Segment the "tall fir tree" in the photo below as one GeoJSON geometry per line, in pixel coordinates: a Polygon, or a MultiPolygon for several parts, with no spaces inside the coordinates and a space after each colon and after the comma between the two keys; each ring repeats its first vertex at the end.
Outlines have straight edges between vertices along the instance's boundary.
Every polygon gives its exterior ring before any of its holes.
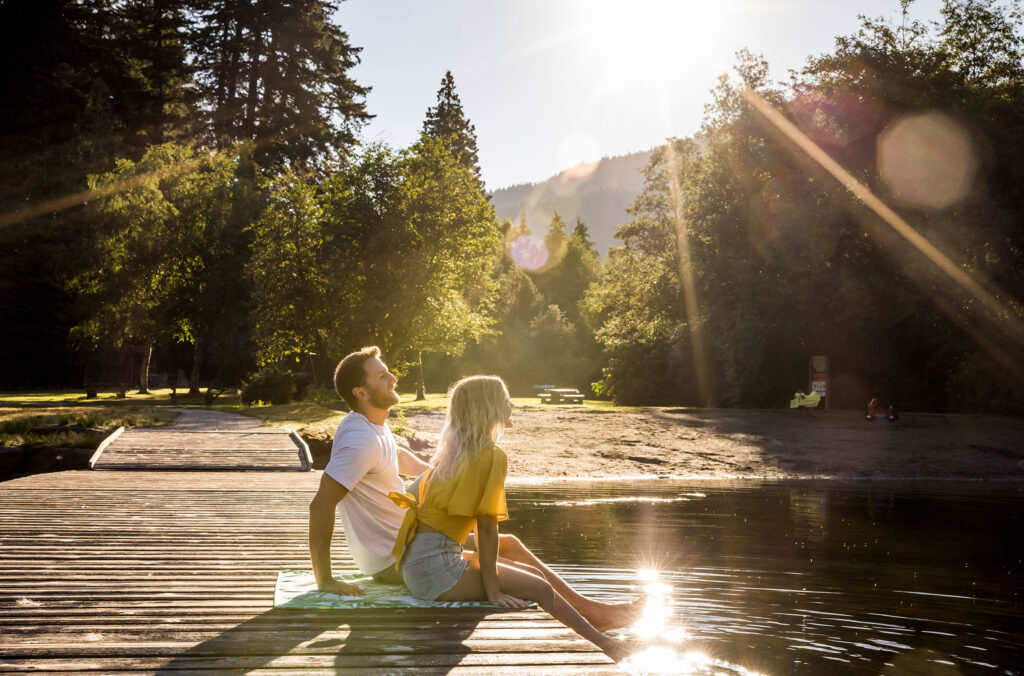
{"type": "Polygon", "coordinates": [[[509,238],[511,242],[520,237],[525,237],[531,235],[532,233],[527,223],[527,217],[526,212],[524,209],[521,213],[517,224],[510,229],[509,238]]]}
{"type": "Polygon", "coordinates": [[[0,77],[6,94],[0,101],[0,213],[8,220],[0,228],[0,316],[5,317],[5,329],[0,336],[0,354],[5,355],[7,368],[1,380],[8,385],[68,383],[71,357],[67,339],[71,301],[61,282],[90,223],[81,208],[56,211],[55,201],[87,190],[87,174],[109,170],[115,156],[128,152],[123,140],[124,124],[115,92],[125,68],[124,58],[113,49],[111,39],[120,29],[109,0],[15,0],[0,2],[0,77]]]}
{"type": "Polygon", "coordinates": [[[116,151],[123,123],[112,94],[126,68],[109,39],[120,29],[107,0],[80,2],[69,0],[48,0],[44,2],[21,1],[0,3],[0,71],[6,94],[0,102],[0,208],[7,212],[85,188],[87,173],[105,167],[116,151]],[[105,151],[96,156],[101,145],[105,151]]]}
{"type": "Polygon", "coordinates": [[[125,112],[128,139],[134,146],[145,147],[185,139],[190,141],[197,97],[192,84],[192,66],[187,51],[187,37],[193,27],[190,17],[191,2],[179,0],[154,0],[126,3],[118,12],[122,27],[114,41],[114,47],[129,63],[128,78],[122,96],[129,108],[125,112]]]}
{"type": "Polygon", "coordinates": [[[242,140],[255,142],[254,157],[261,166],[300,171],[321,170],[329,160],[346,160],[355,144],[357,131],[371,116],[366,112],[364,98],[369,89],[356,84],[349,72],[359,61],[360,48],[351,46],[347,34],[330,19],[338,11],[337,3],[324,0],[196,0],[201,21],[191,38],[197,64],[196,81],[207,119],[207,131],[213,143],[224,148],[242,140]]]}
{"type": "Polygon", "coordinates": [[[447,70],[437,94],[437,105],[428,108],[423,126],[423,133],[433,139],[445,139],[449,142],[452,153],[461,164],[470,170],[482,187],[475,127],[466,117],[459,96],[456,92],[454,79],[451,72],[447,70]]]}
{"type": "Polygon", "coordinates": [[[550,223],[548,232],[544,235],[544,244],[548,253],[548,259],[541,271],[542,273],[557,267],[565,257],[568,243],[568,239],[565,232],[566,226],[564,219],[558,214],[556,210],[550,223]]]}

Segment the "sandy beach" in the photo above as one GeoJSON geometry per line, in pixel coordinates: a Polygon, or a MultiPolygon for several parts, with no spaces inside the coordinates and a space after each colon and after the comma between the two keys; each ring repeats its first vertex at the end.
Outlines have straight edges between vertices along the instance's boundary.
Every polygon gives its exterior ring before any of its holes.
{"type": "MultiPolygon", "coordinates": [[[[500,442],[509,457],[509,480],[582,477],[671,476],[714,479],[735,478],[946,478],[1002,480],[1024,480],[1024,419],[993,416],[942,415],[905,413],[897,423],[867,422],[859,411],[818,411],[812,419],[791,411],[707,410],[672,408],[646,408],[620,412],[584,406],[528,406],[516,410],[513,427],[500,442]]],[[[442,426],[443,412],[422,412],[410,415],[406,424],[415,431],[411,444],[420,453],[428,456],[442,426]]]]}

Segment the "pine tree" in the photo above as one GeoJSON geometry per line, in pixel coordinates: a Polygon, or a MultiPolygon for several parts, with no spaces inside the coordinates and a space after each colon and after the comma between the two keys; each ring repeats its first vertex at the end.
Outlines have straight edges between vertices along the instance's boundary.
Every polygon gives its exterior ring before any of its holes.
{"type": "Polygon", "coordinates": [[[517,225],[511,228],[509,238],[511,242],[519,238],[531,235],[532,233],[527,224],[527,217],[525,209],[520,215],[517,225]]]}
{"type": "Polygon", "coordinates": [[[0,79],[4,84],[4,96],[0,102],[0,209],[6,213],[54,197],[84,190],[88,172],[109,168],[116,145],[110,138],[119,134],[123,125],[112,90],[123,64],[107,37],[118,30],[106,0],[75,2],[68,0],[0,2],[0,79]],[[112,151],[97,158],[98,143],[112,151]]]}
{"type": "Polygon", "coordinates": [[[329,20],[338,7],[328,0],[196,0],[202,21],[191,37],[197,65],[197,86],[207,113],[207,132],[215,144],[223,148],[240,141],[255,141],[254,157],[261,166],[301,170],[322,169],[328,159],[346,159],[355,143],[358,130],[369,118],[363,98],[370,89],[358,85],[348,73],[359,61],[360,48],[352,47],[344,31],[329,20]]]}
{"type": "Polygon", "coordinates": [[[577,217],[576,225],[570,240],[574,240],[577,242],[585,249],[594,251],[594,255],[596,256],[596,251],[594,242],[590,236],[588,228],[581,218],[577,217]]]}
{"type": "Polygon", "coordinates": [[[545,270],[550,269],[558,265],[565,258],[568,243],[568,239],[565,232],[566,224],[556,209],[548,231],[544,238],[544,243],[548,252],[548,260],[545,266],[545,270]]]}
{"type": "Polygon", "coordinates": [[[187,2],[165,0],[153,0],[149,2],[129,2],[120,12],[121,29],[114,42],[115,47],[129,62],[128,81],[121,96],[130,107],[125,113],[130,142],[141,147],[156,145],[190,136],[190,126],[195,112],[196,94],[191,84],[193,67],[189,62],[185,40],[192,26],[187,2]]]}
{"type": "Polygon", "coordinates": [[[459,95],[455,92],[455,83],[451,71],[447,71],[437,93],[437,106],[428,108],[423,126],[423,133],[430,138],[448,140],[453,154],[460,163],[471,171],[482,186],[475,128],[465,116],[459,95]]]}

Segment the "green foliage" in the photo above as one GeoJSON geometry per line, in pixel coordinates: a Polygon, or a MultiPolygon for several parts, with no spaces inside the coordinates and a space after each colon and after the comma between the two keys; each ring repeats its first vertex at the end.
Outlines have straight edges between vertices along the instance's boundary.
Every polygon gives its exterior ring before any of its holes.
{"type": "Polygon", "coordinates": [[[466,343],[482,334],[491,321],[482,312],[482,301],[491,289],[489,275],[500,242],[493,211],[472,172],[454,158],[448,141],[423,137],[408,153],[405,166],[406,175],[399,227],[389,234],[393,237],[392,256],[379,261],[372,276],[378,284],[372,306],[377,305],[376,322],[377,333],[390,348],[389,352],[400,358],[406,350],[459,354],[466,343]],[[402,274],[409,275],[409,285],[385,284],[402,274]]]}
{"type": "Polygon", "coordinates": [[[455,354],[489,325],[481,305],[489,290],[489,274],[499,240],[492,211],[471,173],[454,159],[446,142],[425,138],[407,151],[396,152],[382,145],[368,147],[355,164],[330,174],[322,183],[288,174],[273,185],[267,210],[255,225],[250,270],[254,283],[253,318],[261,364],[292,362],[309,351],[338,357],[364,344],[379,344],[394,363],[424,351],[455,354]]]}
{"type": "Polygon", "coordinates": [[[598,389],[621,403],[703,403],[707,398],[724,405],[779,406],[793,389],[806,386],[806,357],[822,353],[831,356],[834,405],[857,408],[874,394],[899,403],[903,408],[1019,410],[1024,390],[1019,379],[1020,341],[1009,329],[1021,320],[1023,246],[1010,214],[1022,214],[1020,144],[1024,83],[1020,70],[1021,16],[993,1],[947,0],[935,31],[905,16],[900,26],[866,18],[858,34],[838,38],[835,52],[810,59],[789,93],[771,85],[765,61],[741,52],[735,84],[724,78],[714,92],[702,132],[694,141],[676,141],[654,152],[645,173],[645,189],[631,208],[632,221],[617,232],[625,247],[611,252],[603,279],[588,290],[583,310],[609,360],[598,389]],[[902,210],[916,230],[951,254],[955,264],[992,287],[1005,304],[999,315],[981,306],[813,163],[783,140],[745,101],[742,88],[750,88],[789,118],[847,169],[882,196],[901,206],[878,176],[875,160],[877,136],[907,110],[953,110],[994,149],[974,193],[950,208],[902,210]],[[695,301],[687,308],[687,283],[692,278],[695,301]],[[997,383],[999,397],[980,394],[997,383]],[[699,392],[702,368],[709,376],[699,392]]]}
{"type": "Polygon", "coordinates": [[[172,306],[182,289],[181,256],[187,231],[179,220],[180,213],[171,196],[189,179],[183,175],[194,171],[198,163],[190,150],[169,144],[152,148],[137,164],[127,159],[119,160],[114,171],[90,178],[90,190],[102,191],[118,184],[130,187],[93,202],[89,207],[97,225],[91,248],[80,263],[82,269],[71,281],[71,290],[80,296],[86,319],[74,329],[72,336],[87,348],[96,349],[106,341],[118,346],[132,340],[151,345],[161,331],[161,325],[172,322],[172,306]]]}
{"type": "Polygon", "coordinates": [[[174,340],[193,344],[191,386],[197,387],[205,361],[216,365],[216,380],[233,378],[252,362],[247,345],[248,287],[241,269],[247,258],[247,233],[240,227],[256,221],[262,208],[261,175],[283,167],[317,169],[349,155],[366,114],[362,100],[367,90],[354,82],[349,73],[359,54],[334,20],[335,4],[323,1],[238,3],[222,0],[171,2],[54,1],[0,3],[0,33],[7,95],[0,104],[0,213],[22,219],[6,229],[0,252],[0,312],[19,317],[0,345],[20,365],[5,372],[4,381],[14,385],[79,382],[82,355],[105,343],[116,358],[115,344],[148,342],[152,335],[168,369],[179,365],[174,340]],[[153,150],[172,140],[181,152],[217,147],[224,153],[202,164],[195,196],[167,194],[172,175],[154,181],[143,177],[150,167],[178,161],[153,150]],[[131,178],[143,179],[121,199],[85,191],[111,189],[131,178]],[[144,233],[153,233],[154,250],[146,260],[130,261],[144,233]],[[218,162],[239,157],[234,177],[213,179],[218,162]],[[154,257],[171,242],[184,246],[173,265],[154,257]],[[74,326],[78,358],[67,349],[67,335],[74,326]],[[111,257],[126,262],[101,271],[111,257]],[[42,305],[47,312],[24,311],[42,305]]]}
{"type": "Polygon", "coordinates": [[[599,373],[603,359],[590,327],[582,322],[579,306],[584,290],[600,275],[600,261],[583,223],[578,221],[572,235],[566,236],[564,221],[556,215],[550,224],[547,240],[552,249],[562,253],[541,271],[527,272],[512,259],[509,248],[516,238],[529,235],[530,231],[524,215],[518,225],[506,228],[506,246],[494,268],[493,277],[496,291],[487,301],[488,314],[494,318],[494,328],[468,350],[461,364],[461,373],[486,372],[502,375],[514,392],[532,393],[535,385],[552,383],[585,389],[599,373]]]}
{"type": "Polygon", "coordinates": [[[197,116],[196,93],[191,86],[194,65],[189,63],[186,41],[191,25],[188,3],[180,2],[131,2],[124,5],[116,15],[120,22],[116,43],[120,53],[127,102],[123,117],[127,131],[126,141],[138,147],[161,144],[168,141],[183,141],[193,135],[192,124],[197,116]]]}
{"type": "MultiPolygon", "coordinates": [[[[330,312],[343,297],[339,298],[332,293],[331,262],[327,248],[326,219],[317,186],[292,174],[286,174],[271,185],[267,209],[253,226],[249,270],[253,282],[252,291],[254,340],[259,347],[258,358],[261,364],[274,363],[318,348],[332,327],[330,312]]],[[[347,271],[342,268],[335,272],[340,276],[347,271]]]]}
{"type": "Polygon", "coordinates": [[[331,21],[337,5],[326,0],[299,0],[240,2],[232,0],[204,0],[196,2],[198,23],[189,33],[189,44],[195,57],[197,90],[209,114],[203,126],[214,146],[231,147],[239,141],[252,141],[254,156],[259,165],[278,171],[290,169],[300,173],[326,170],[334,159],[346,160],[355,143],[358,130],[368,118],[363,99],[368,89],[357,84],[349,72],[359,61],[360,49],[349,44],[347,32],[331,21]]]}
{"type": "Polygon", "coordinates": [[[1019,226],[1024,212],[1024,25],[1018,5],[991,0],[945,0],[937,25],[914,21],[907,0],[899,23],[866,17],[856,34],[838,37],[833,51],[809,59],[787,89],[772,83],[764,60],[742,51],[735,76],[715,88],[700,135],[653,151],[618,247],[602,265],[584,223],[569,231],[561,216],[533,226],[552,254],[544,268],[527,272],[512,260],[507,245],[531,232],[525,217],[498,225],[480,179],[475,131],[447,72],[418,142],[403,150],[372,144],[353,155],[355,133],[366,119],[363,88],[348,75],[360,53],[331,19],[335,4],[322,0],[271,3],[192,0],[181,3],[0,3],[7,96],[0,105],[0,211],[7,214],[36,205],[0,234],[0,313],[8,324],[0,348],[12,363],[3,376],[15,384],[79,380],[62,350],[68,331],[81,354],[141,352],[143,388],[151,349],[177,369],[178,342],[191,345],[193,389],[214,366],[219,382],[264,365],[249,386],[272,388],[273,376],[309,369],[316,384],[328,384],[333,360],[362,345],[379,344],[399,371],[426,354],[440,387],[469,372],[498,372],[519,392],[543,382],[586,387],[622,402],[777,406],[804,382],[807,355],[831,356],[837,405],[859,407],[874,393],[907,408],[1024,411],[1020,323],[1024,318],[1024,246],[1019,226]],[[963,129],[979,162],[974,189],[963,199],[942,209],[908,205],[878,175],[879,138],[893,122],[914,111],[940,111],[963,129]],[[747,102],[743,90],[753,90],[872,190],[996,300],[979,303],[769,126],[747,102]]]}
{"type": "Polygon", "coordinates": [[[304,400],[308,392],[310,382],[308,375],[300,373],[294,373],[272,364],[252,374],[243,382],[239,395],[241,403],[246,406],[260,405],[262,403],[268,403],[272,405],[282,405],[304,400]]]}
{"type": "MultiPolygon", "coordinates": [[[[225,154],[202,154],[174,143],[152,146],[138,162],[121,158],[112,172],[90,177],[90,189],[106,195],[89,203],[93,222],[92,239],[76,253],[74,273],[68,281],[68,289],[77,296],[81,321],[72,329],[71,338],[86,352],[133,343],[149,347],[164,336],[199,345],[201,340],[216,344],[215,333],[223,334],[241,315],[244,300],[234,275],[243,244],[235,211],[240,195],[246,196],[236,172],[239,163],[225,154]]],[[[140,382],[143,387],[148,369],[148,359],[144,357],[140,382]]]]}

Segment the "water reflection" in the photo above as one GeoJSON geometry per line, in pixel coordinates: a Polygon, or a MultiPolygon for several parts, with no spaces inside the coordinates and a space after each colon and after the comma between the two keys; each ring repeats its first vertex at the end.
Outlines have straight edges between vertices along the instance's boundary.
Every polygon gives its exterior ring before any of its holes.
{"type": "Polygon", "coordinates": [[[1024,620],[1021,579],[1024,546],[1019,535],[1024,507],[1024,486],[1012,483],[908,482],[648,482],[521,485],[510,487],[508,526],[582,593],[608,601],[629,600],[646,588],[650,597],[643,617],[630,631],[648,646],[625,665],[634,673],[924,673],[1015,673],[1024,666],[1024,643],[1018,630],[1024,620]]]}

